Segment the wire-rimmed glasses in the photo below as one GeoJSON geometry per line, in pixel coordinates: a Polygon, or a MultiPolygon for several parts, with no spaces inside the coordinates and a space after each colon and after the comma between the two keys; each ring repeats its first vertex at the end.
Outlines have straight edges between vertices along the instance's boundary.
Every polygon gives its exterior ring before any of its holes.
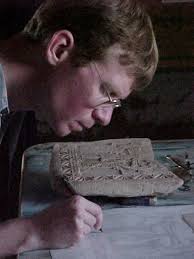
{"type": "Polygon", "coordinates": [[[121,107],[121,100],[117,98],[112,97],[109,91],[105,85],[104,83],[103,85],[103,81],[97,68],[95,64],[94,65],[94,66],[98,75],[103,86],[105,92],[108,98],[108,101],[106,101],[99,105],[97,105],[101,107],[112,106],[113,108],[113,109],[121,107]]]}

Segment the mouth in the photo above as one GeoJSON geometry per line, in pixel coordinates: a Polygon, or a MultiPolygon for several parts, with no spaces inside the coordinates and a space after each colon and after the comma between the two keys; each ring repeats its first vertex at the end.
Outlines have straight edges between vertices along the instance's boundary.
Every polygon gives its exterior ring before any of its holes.
{"type": "Polygon", "coordinates": [[[82,130],[87,130],[93,127],[93,125],[88,125],[81,122],[79,122],[80,126],[84,129],[82,130]]]}
{"type": "Polygon", "coordinates": [[[84,131],[89,129],[94,125],[90,125],[79,121],[75,121],[71,122],[68,126],[69,126],[69,130],[72,132],[79,132],[84,131]]]}
{"type": "Polygon", "coordinates": [[[70,131],[75,132],[79,132],[83,131],[84,127],[77,121],[75,121],[73,122],[68,125],[70,130],[70,131]]]}

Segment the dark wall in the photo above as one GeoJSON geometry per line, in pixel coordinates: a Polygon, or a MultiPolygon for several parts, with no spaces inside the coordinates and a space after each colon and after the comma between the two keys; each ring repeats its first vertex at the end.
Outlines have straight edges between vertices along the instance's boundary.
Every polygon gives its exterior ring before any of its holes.
{"type": "Polygon", "coordinates": [[[0,38],[6,38],[19,31],[22,30],[23,27],[28,20],[33,14],[36,9],[40,4],[43,0],[18,0],[16,1],[9,0],[5,1],[0,1],[0,38]]]}

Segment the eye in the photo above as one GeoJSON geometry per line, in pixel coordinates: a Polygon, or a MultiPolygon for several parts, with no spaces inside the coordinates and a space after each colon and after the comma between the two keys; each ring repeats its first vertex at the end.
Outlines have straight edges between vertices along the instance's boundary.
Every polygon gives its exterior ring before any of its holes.
{"type": "Polygon", "coordinates": [[[107,91],[106,88],[107,90],[107,85],[104,83],[102,83],[100,87],[100,91],[102,94],[102,95],[106,96],[107,95],[107,91]]]}
{"type": "Polygon", "coordinates": [[[100,89],[101,93],[105,96],[107,96],[107,92],[112,98],[116,98],[117,99],[118,98],[116,93],[112,90],[110,85],[107,83],[103,82],[101,85],[100,89]]]}
{"type": "Polygon", "coordinates": [[[116,93],[112,91],[113,92],[110,92],[111,97],[114,99],[119,99],[116,93]]]}

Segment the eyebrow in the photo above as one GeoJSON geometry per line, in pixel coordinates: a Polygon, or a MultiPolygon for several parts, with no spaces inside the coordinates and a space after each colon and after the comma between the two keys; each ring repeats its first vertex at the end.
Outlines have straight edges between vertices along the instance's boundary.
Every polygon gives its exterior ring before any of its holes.
{"type": "Polygon", "coordinates": [[[119,98],[120,100],[120,96],[119,92],[114,89],[113,88],[111,84],[107,82],[103,81],[101,83],[101,88],[104,90],[102,91],[107,90],[108,90],[108,91],[112,97],[119,98]]]}
{"type": "Polygon", "coordinates": [[[119,90],[121,89],[117,89],[115,90],[110,83],[111,82],[105,82],[101,76],[95,63],[94,62],[94,66],[97,73],[101,81],[101,86],[99,86],[103,88],[103,85],[105,85],[110,93],[110,94],[112,93],[115,97],[116,98],[122,100],[126,99],[129,95],[132,92],[130,91],[129,90],[127,95],[122,93],[124,92],[119,90]]]}
{"type": "Polygon", "coordinates": [[[110,93],[111,94],[117,98],[123,100],[127,98],[129,96],[130,92],[130,90],[127,95],[127,97],[125,93],[124,95],[122,90],[121,92],[120,89],[117,89],[113,88],[113,86],[108,82],[102,81],[102,88],[104,84],[105,85],[110,93]]]}

